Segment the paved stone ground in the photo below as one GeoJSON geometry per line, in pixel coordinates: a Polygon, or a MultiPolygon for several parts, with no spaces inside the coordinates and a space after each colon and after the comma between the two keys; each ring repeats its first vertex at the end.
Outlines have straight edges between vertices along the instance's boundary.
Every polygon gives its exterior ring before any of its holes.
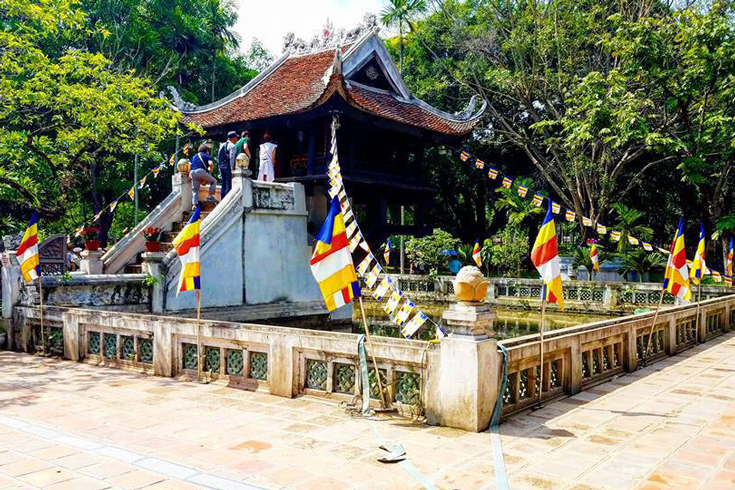
{"type": "MultiPolygon", "coordinates": [[[[422,488],[406,466],[377,463],[383,438],[404,445],[414,472],[421,474],[441,489],[493,488],[493,459],[489,435],[425,426],[401,419],[370,421],[350,418],[335,404],[312,398],[287,399],[229,388],[219,384],[202,385],[14,353],[0,352],[0,488],[99,489],[275,488],[302,489],[405,489],[422,488]]],[[[731,334],[534,412],[516,416],[501,426],[511,488],[573,489],[666,488],[735,489],[735,334],[731,334]]]]}

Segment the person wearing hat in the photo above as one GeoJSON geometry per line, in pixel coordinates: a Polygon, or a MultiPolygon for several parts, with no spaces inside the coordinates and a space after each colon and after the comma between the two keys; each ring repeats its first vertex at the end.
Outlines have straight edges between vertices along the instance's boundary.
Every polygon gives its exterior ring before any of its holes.
{"type": "Polygon", "coordinates": [[[220,195],[222,201],[232,188],[232,171],[234,171],[237,154],[236,144],[238,140],[237,132],[231,130],[227,135],[228,140],[220,146],[218,154],[218,165],[221,181],[221,190],[220,195]]]}

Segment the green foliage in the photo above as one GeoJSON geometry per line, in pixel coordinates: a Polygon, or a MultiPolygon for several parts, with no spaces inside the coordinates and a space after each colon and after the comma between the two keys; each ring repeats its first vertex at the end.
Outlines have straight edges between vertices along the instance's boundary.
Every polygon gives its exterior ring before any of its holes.
{"type": "MultiPolygon", "coordinates": [[[[589,246],[584,246],[582,247],[575,247],[572,251],[572,264],[575,269],[584,266],[590,274],[591,279],[595,273],[593,270],[593,264],[590,257],[591,247],[589,246]]],[[[598,250],[598,263],[601,264],[611,258],[611,255],[604,250],[598,245],[597,252],[598,250]]]]}
{"type": "Polygon", "coordinates": [[[516,277],[521,277],[524,266],[524,263],[528,260],[530,247],[528,234],[525,231],[513,226],[508,226],[493,236],[489,263],[491,263],[503,276],[516,277]]]}
{"type": "Polygon", "coordinates": [[[527,197],[521,197],[518,193],[517,186],[523,185],[529,188],[533,187],[534,182],[533,179],[525,177],[516,179],[513,188],[499,187],[495,191],[500,197],[496,200],[495,205],[496,209],[506,211],[508,219],[508,225],[518,227],[525,223],[528,218],[538,214],[546,213],[546,209],[534,205],[532,200],[527,197]]]}
{"type": "Polygon", "coordinates": [[[405,242],[406,255],[412,262],[420,267],[427,273],[437,273],[445,267],[447,263],[447,257],[442,253],[446,250],[454,250],[459,244],[459,240],[453,237],[448,233],[440,229],[434,229],[433,234],[420,238],[411,237],[405,242]]]}
{"type": "Polygon", "coordinates": [[[629,242],[628,237],[632,236],[641,240],[649,240],[653,233],[652,229],[639,223],[645,217],[645,213],[639,210],[633,209],[621,203],[614,203],[612,206],[616,214],[616,218],[613,229],[621,233],[621,237],[618,243],[617,248],[618,252],[625,253],[629,247],[629,242]]]}
{"type": "Polygon", "coordinates": [[[660,269],[666,266],[667,260],[661,253],[651,253],[641,249],[636,249],[620,256],[623,261],[619,271],[620,274],[625,276],[633,271],[637,272],[639,282],[642,282],[644,275],[656,269],[660,269]]]}

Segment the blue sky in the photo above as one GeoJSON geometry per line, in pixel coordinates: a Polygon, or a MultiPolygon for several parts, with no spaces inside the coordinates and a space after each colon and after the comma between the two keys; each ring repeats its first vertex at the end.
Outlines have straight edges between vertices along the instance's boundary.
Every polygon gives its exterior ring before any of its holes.
{"type": "Polygon", "coordinates": [[[253,37],[257,37],[274,56],[280,55],[284,36],[292,30],[297,36],[308,40],[315,34],[319,33],[328,18],[336,28],[351,28],[357,25],[367,12],[378,13],[387,0],[262,0],[256,3],[245,0],[236,0],[240,7],[238,21],[235,29],[242,38],[242,49],[247,52],[253,37]]]}

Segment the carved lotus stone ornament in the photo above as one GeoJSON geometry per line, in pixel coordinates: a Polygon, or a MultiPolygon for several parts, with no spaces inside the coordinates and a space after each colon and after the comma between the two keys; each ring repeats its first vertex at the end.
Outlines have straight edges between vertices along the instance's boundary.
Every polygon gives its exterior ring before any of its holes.
{"type": "Polygon", "coordinates": [[[487,293],[489,282],[478,268],[474,266],[464,266],[458,273],[453,283],[455,294],[457,301],[464,303],[481,303],[485,298],[487,293]]]}
{"type": "Polygon", "coordinates": [[[249,168],[250,161],[246,154],[244,153],[240,153],[236,158],[236,168],[240,169],[245,170],[249,168]]]}
{"type": "Polygon", "coordinates": [[[185,158],[182,158],[178,161],[177,166],[177,170],[181,173],[187,173],[188,175],[190,168],[190,164],[189,160],[185,158]]]}

